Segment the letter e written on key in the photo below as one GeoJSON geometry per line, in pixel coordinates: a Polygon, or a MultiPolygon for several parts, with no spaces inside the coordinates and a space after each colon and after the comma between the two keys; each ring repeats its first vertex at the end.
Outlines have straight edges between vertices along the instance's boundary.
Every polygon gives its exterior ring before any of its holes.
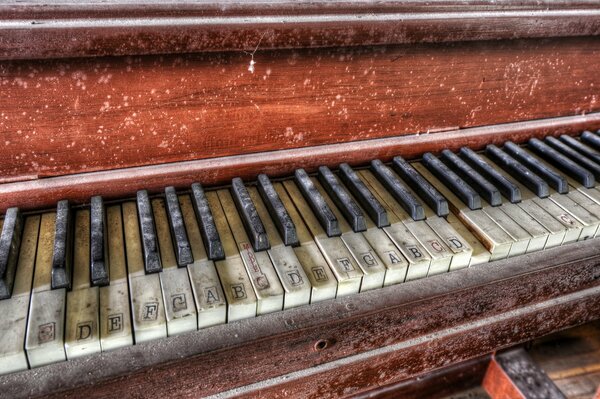
{"type": "Polygon", "coordinates": [[[122,331],[123,327],[123,314],[114,314],[108,316],[108,333],[111,334],[122,331]]]}
{"type": "Polygon", "coordinates": [[[320,267],[313,267],[311,270],[313,274],[313,275],[317,281],[327,281],[328,279],[327,275],[323,267],[319,266],[320,267]]]}

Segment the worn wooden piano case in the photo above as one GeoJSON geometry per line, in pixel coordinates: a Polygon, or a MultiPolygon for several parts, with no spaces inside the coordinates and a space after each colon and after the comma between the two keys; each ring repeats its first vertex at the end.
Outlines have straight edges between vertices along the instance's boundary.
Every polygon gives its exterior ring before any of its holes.
{"type": "MultiPolygon", "coordinates": [[[[254,180],[259,172],[283,178],[300,166],[312,172],[320,165],[336,166],[343,161],[357,166],[377,157],[386,161],[396,154],[415,159],[425,152],[514,141],[600,128],[600,4],[595,1],[484,1],[272,2],[144,2],[128,1],[45,4],[36,1],[0,4],[0,127],[3,155],[0,160],[0,210],[16,205],[25,210],[48,209],[61,199],[84,204],[94,194],[109,199],[132,197],[139,188],[157,193],[169,184],[181,189],[198,180],[207,186],[227,184],[233,176],[254,180]]],[[[36,369],[0,377],[0,398],[45,395],[85,397],[151,396],[342,397],[402,393],[408,396],[432,394],[424,384],[406,384],[408,380],[451,364],[484,358],[495,351],[565,328],[600,318],[600,252],[596,240],[592,240],[191,333],[36,369]]],[[[478,376],[478,360],[462,369],[478,376]]]]}

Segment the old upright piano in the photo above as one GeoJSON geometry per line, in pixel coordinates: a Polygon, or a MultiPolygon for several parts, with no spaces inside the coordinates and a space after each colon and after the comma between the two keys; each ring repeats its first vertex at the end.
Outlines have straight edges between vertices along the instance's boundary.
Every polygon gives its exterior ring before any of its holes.
{"type": "Polygon", "coordinates": [[[83,397],[233,396],[268,397],[423,396],[476,382],[494,352],[600,318],[600,190],[600,6],[596,0],[409,1],[137,1],[131,0],[42,2],[6,1],[0,4],[0,208],[0,397],[64,396],[83,397]],[[451,382],[427,377],[458,366],[451,382]]]}

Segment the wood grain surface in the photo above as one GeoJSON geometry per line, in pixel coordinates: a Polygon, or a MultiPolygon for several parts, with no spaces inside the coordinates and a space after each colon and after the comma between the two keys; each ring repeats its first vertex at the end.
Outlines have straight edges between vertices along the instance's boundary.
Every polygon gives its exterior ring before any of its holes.
{"type": "Polygon", "coordinates": [[[0,159],[0,178],[3,182],[196,159],[203,159],[403,135],[589,113],[600,109],[598,62],[600,55],[600,39],[592,38],[514,41],[300,50],[260,51],[255,54],[255,73],[248,72],[250,56],[242,52],[151,57],[129,57],[9,62],[0,62],[0,131],[4,156],[0,159]]]}

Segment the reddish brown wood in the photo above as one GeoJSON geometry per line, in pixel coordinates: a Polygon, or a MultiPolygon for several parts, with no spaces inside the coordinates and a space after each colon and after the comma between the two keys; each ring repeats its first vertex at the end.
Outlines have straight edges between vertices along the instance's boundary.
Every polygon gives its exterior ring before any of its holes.
{"type": "Polygon", "coordinates": [[[329,392],[331,397],[369,391],[375,387],[396,383],[428,371],[489,353],[497,348],[509,346],[564,328],[597,318],[600,313],[600,248],[592,240],[430,278],[270,315],[139,345],[87,359],[77,359],[24,373],[0,377],[5,396],[30,396],[78,387],[72,394],[81,397],[114,396],[126,391],[133,396],[160,395],[192,396],[236,389],[248,395],[310,397],[329,392]],[[328,342],[327,348],[317,351],[314,344],[322,340],[328,342]],[[29,384],[34,372],[36,384],[29,384]]]}
{"type": "Polygon", "coordinates": [[[600,33],[600,15],[593,1],[506,1],[490,3],[479,0],[422,2],[410,1],[354,2],[350,1],[334,3],[322,0],[308,2],[282,1],[236,1],[225,4],[214,2],[195,2],[183,0],[176,3],[138,2],[64,2],[54,5],[39,1],[0,4],[0,58],[9,59],[72,57],[110,55],[171,53],[252,49],[261,36],[264,48],[312,47],[458,41],[592,35],[600,33]]]}
{"type": "Polygon", "coordinates": [[[566,397],[556,385],[522,348],[515,348],[504,352],[495,353],[491,360],[487,371],[483,381],[483,387],[492,399],[566,399],[566,397]]]}
{"type": "Polygon", "coordinates": [[[319,165],[327,165],[335,169],[342,161],[355,165],[365,165],[372,159],[379,158],[387,161],[398,154],[408,158],[416,158],[429,151],[435,152],[447,148],[456,150],[463,146],[480,149],[489,144],[501,144],[508,140],[523,142],[532,137],[562,134],[579,134],[583,129],[600,129],[600,112],[583,116],[566,117],[459,130],[440,133],[369,140],[296,149],[202,160],[73,175],[10,183],[0,184],[0,212],[4,212],[9,206],[18,206],[23,209],[51,207],[60,199],[68,199],[74,203],[87,203],[92,195],[101,195],[108,199],[122,198],[134,195],[137,190],[146,189],[152,192],[161,192],[165,186],[171,185],[186,191],[192,183],[198,181],[206,185],[226,184],[234,177],[238,176],[253,181],[259,173],[266,173],[273,177],[288,176],[299,166],[313,172],[319,165]]]}
{"type": "Polygon", "coordinates": [[[10,181],[197,159],[202,159],[362,140],[561,116],[579,115],[599,110],[597,61],[600,57],[600,38],[582,38],[524,41],[508,41],[386,47],[382,46],[310,50],[260,51],[255,54],[256,73],[248,72],[250,56],[241,52],[157,57],[128,57],[10,62],[0,62],[0,131],[4,155],[0,160],[0,175],[3,181],[10,181]]]}
{"type": "Polygon", "coordinates": [[[600,399],[600,386],[599,386],[594,396],[594,399],[600,399]]]}

